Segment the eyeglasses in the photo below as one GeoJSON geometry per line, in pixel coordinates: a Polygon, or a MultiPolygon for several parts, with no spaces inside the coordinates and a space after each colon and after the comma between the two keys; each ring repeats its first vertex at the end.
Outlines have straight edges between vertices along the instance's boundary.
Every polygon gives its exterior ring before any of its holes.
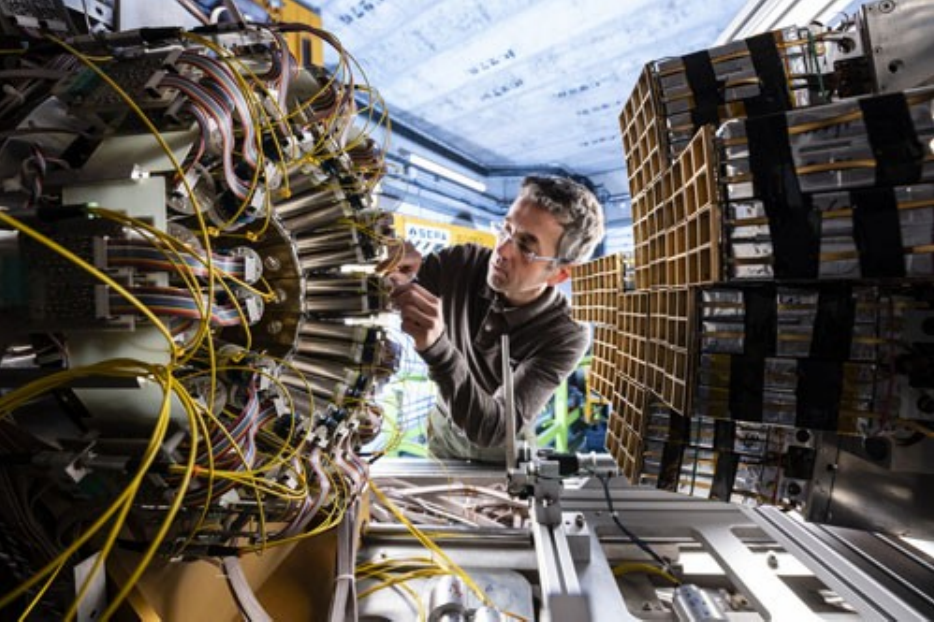
{"type": "Polygon", "coordinates": [[[570,263],[566,258],[538,255],[530,248],[527,241],[518,236],[509,223],[501,221],[491,223],[491,227],[500,242],[511,241],[523,258],[530,262],[547,262],[570,263]]]}

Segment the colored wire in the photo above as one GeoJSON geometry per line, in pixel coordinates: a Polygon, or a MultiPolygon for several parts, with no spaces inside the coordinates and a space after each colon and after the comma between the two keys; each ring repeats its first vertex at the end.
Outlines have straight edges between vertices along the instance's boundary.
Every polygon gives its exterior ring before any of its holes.
{"type": "MultiPolygon", "coordinates": [[[[124,286],[62,246],[0,210],[0,221],[61,255],[112,288],[112,311],[144,316],[164,335],[171,349],[170,364],[156,367],[122,358],[54,373],[0,397],[0,420],[32,400],[85,376],[132,377],[161,384],[164,398],[148,446],[133,477],[102,514],[52,562],[0,601],[1,608],[43,581],[26,614],[39,604],[67,560],[93,537],[101,540],[100,554],[64,618],[72,619],[91,586],[91,577],[100,572],[135,506],[145,477],[161,454],[173,404],[181,404],[187,418],[186,462],[167,467],[172,498],[141,558],[101,618],[110,619],[156,555],[170,545],[177,553],[196,543],[198,535],[249,525],[252,543],[240,550],[262,551],[264,547],[309,538],[342,522],[349,505],[361,494],[368,478],[367,465],[354,453],[352,439],[356,425],[373,434],[379,419],[364,400],[348,400],[351,421],[360,421],[342,429],[339,439],[309,443],[312,437],[291,414],[287,432],[271,425],[278,419],[276,407],[251,384],[243,402],[230,396],[216,407],[218,374],[249,369],[269,381],[292,414],[297,412],[290,390],[271,372],[236,365],[218,366],[212,327],[243,324],[251,350],[247,320],[231,289],[233,284],[269,301],[273,289],[262,292],[243,282],[242,260],[212,253],[210,238],[221,234],[217,229],[207,227],[185,170],[142,108],[95,62],[109,62],[82,54],[66,43],[48,36],[110,86],[151,133],[173,165],[177,179],[189,196],[203,249],[197,250],[148,224],[105,208],[90,208],[88,213],[119,222],[143,237],[125,242],[110,241],[111,263],[146,272],[167,272],[176,287],[124,286]],[[259,516],[234,522],[209,516],[220,490],[251,490],[259,516]],[[211,382],[203,405],[181,383],[198,374],[211,382]],[[190,344],[176,345],[194,321],[165,321],[160,315],[200,321],[190,344]],[[199,506],[201,511],[182,527],[179,512],[199,506]],[[303,529],[324,507],[327,512],[312,530],[303,529]],[[270,520],[288,524],[276,534],[269,531],[270,520]],[[225,291],[229,299],[215,300],[214,291],[225,291]]],[[[277,48],[270,52],[271,68],[260,78],[226,49],[207,41],[204,45],[217,56],[185,51],[180,61],[203,75],[197,82],[170,74],[163,85],[180,89],[189,97],[190,112],[205,134],[217,130],[231,154],[238,150],[253,176],[238,173],[231,160],[225,163],[228,184],[243,202],[222,229],[256,217],[256,210],[266,217],[261,229],[241,236],[256,242],[266,230],[272,213],[271,192],[258,195],[265,177],[273,168],[265,166],[264,139],[276,149],[288,193],[287,157],[280,140],[296,140],[288,121],[296,111],[286,111],[289,83],[299,70],[278,29],[269,29],[277,48]]],[[[312,101],[333,96],[333,104],[315,109],[315,146],[302,159],[319,161],[350,154],[353,169],[364,181],[346,184],[354,193],[375,183],[381,170],[381,154],[367,136],[379,100],[376,91],[355,85],[348,56],[332,36],[317,34],[335,42],[342,55],[338,69],[312,101]],[[357,110],[352,97],[357,89],[369,96],[367,127],[351,136],[347,131],[357,110]]],[[[49,165],[58,161],[36,150],[23,167],[35,201],[43,196],[43,181],[49,165]]],[[[316,396],[301,371],[281,361],[303,384],[312,410],[301,417],[314,425],[316,396]]],[[[201,158],[206,146],[203,142],[184,162],[188,169],[201,158]]],[[[375,124],[388,123],[384,106],[375,124]]],[[[374,229],[370,233],[378,242],[386,237],[374,229]]],[[[361,366],[365,370],[383,369],[382,365],[361,366]]],[[[299,102],[299,110],[311,102],[299,102]]]]}
{"type": "Polygon", "coordinates": [[[650,545],[640,538],[625,526],[620,520],[614,509],[608,483],[609,477],[605,475],[598,475],[596,476],[602,485],[610,516],[616,525],[630,541],[635,544],[657,562],[667,571],[669,567],[669,563],[652,549],[650,545]]]}
{"type": "MultiPolygon", "coordinates": [[[[204,248],[210,271],[211,253],[210,237],[200,209],[197,209],[198,201],[193,189],[189,183],[173,151],[152,122],[130,95],[112,78],[105,72],[90,58],[68,44],[54,37],[45,37],[71,54],[112,88],[149,131],[173,166],[177,173],[181,174],[181,181],[195,209],[195,217],[202,235],[201,242],[204,248]]],[[[202,323],[195,338],[195,343],[206,343],[209,352],[209,356],[213,356],[213,345],[210,339],[206,339],[209,330],[208,323],[202,323]]],[[[209,278],[207,301],[211,303],[214,293],[214,280],[209,278]]],[[[209,316],[209,311],[203,315],[209,316]]]]}
{"type": "MultiPolygon", "coordinates": [[[[54,559],[29,579],[13,590],[0,597],[0,609],[5,607],[45,577],[56,571],[74,555],[136,496],[143,479],[160,451],[163,439],[168,428],[170,399],[171,392],[166,389],[158,418],[152,436],[135,475],[117,498],[84,533],[79,536],[54,559]]],[[[87,373],[106,371],[111,374],[120,371],[118,360],[109,362],[81,370],[87,373]]],[[[157,380],[165,380],[165,370],[130,361],[140,369],[144,369],[157,380]]],[[[20,393],[28,393],[29,387],[24,390],[16,390],[0,399],[0,416],[4,410],[3,403],[14,402],[20,393]]],[[[70,377],[77,375],[73,369],[65,373],[53,374],[56,384],[67,381],[70,377]]],[[[117,531],[113,529],[108,541],[116,539],[117,531]]]]}
{"type": "Polygon", "coordinates": [[[614,576],[623,576],[627,574],[640,573],[650,574],[661,577],[677,586],[681,586],[681,581],[669,572],[650,564],[649,563],[624,563],[613,567],[613,572],[614,576]]]}
{"type": "Polygon", "coordinates": [[[432,540],[412,523],[408,519],[395,504],[391,502],[388,498],[375,483],[371,481],[370,488],[373,493],[388,510],[409,530],[419,543],[435,555],[439,559],[439,563],[451,573],[461,578],[483,603],[488,606],[493,606],[493,603],[472,577],[451,560],[432,540]]]}
{"type": "Polygon", "coordinates": [[[109,286],[138,311],[150,320],[153,324],[164,336],[172,349],[173,355],[177,354],[173,337],[161,320],[125,288],[111,277],[72,252],[49,238],[6,213],[0,207],[0,221],[28,236],[54,252],[64,257],[96,278],[109,286]]]}

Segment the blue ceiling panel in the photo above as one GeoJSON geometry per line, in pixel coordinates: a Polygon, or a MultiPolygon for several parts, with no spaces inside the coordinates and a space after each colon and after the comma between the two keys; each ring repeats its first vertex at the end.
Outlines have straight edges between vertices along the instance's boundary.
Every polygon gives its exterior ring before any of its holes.
{"type": "Polygon", "coordinates": [[[387,102],[392,118],[435,138],[485,167],[515,167],[558,166],[587,176],[624,169],[618,116],[645,63],[671,55],[682,55],[711,46],[746,0],[613,0],[332,0],[319,8],[326,28],[337,35],[387,102]]]}

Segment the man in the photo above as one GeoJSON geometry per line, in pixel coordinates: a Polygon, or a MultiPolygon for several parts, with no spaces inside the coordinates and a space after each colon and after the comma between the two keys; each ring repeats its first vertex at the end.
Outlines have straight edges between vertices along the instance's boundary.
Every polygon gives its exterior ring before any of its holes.
{"type": "Polygon", "coordinates": [[[588,346],[587,329],[571,319],[569,303],[555,287],[569,278],[573,265],[586,260],[604,234],[602,208],[590,190],[567,178],[527,176],[503,223],[499,224],[497,244],[493,251],[474,245],[453,246],[422,259],[411,245],[390,276],[394,286],[391,298],[401,314],[403,331],[413,337],[415,349],[428,365],[429,373],[439,388],[439,401],[429,415],[429,450],[435,457],[504,462],[506,429],[501,356],[501,334],[509,334],[518,430],[531,425],[556,388],[574,369],[588,346]]]}

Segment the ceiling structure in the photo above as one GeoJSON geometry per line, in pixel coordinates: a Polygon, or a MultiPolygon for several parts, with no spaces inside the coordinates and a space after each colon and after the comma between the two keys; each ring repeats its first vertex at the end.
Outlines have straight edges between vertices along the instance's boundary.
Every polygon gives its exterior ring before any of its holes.
{"type": "MultiPolygon", "coordinates": [[[[416,197],[429,209],[450,215],[464,209],[482,217],[499,217],[508,206],[520,178],[531,172],[554,172],[586,176],[619,225],[629,224],[629,196],[618,117],[644,66],[653,60],[688,54],[736,38],[814,20],[828,24],[867,0],[296,0],[320,14],[325,29],[335,34],[359,64],[369,84],[381,92],[394,126],[387,185],[396,187],[383,195],[403,203],[416,197]],[[411,163],[407,151],[432,158],[484,183],[488,189],[479,193],[411,163]]],[[[236,3],[241,8],[253,6],[250,0],[193,0],[206,9],[236,3]]],[[[161,9],[139,24],[174,23],[178,18],[161,9]]],[[[338,56],[326,47],[326,63],[333,67],[338,56]]]]}
{"type": "Polygon", "coordinates": [[[361,65],[369,81],[384,97],[394,123],[427,135],[476,165],[478,171],[557,169],[589,177],[615,194],[627,192],[618,116],[645,63],[670,55],[681,55],[709,47],[737,14],[746,0],[406,0],[329,0],[318,7],[325,28],[336,34],[361,65]]]}

